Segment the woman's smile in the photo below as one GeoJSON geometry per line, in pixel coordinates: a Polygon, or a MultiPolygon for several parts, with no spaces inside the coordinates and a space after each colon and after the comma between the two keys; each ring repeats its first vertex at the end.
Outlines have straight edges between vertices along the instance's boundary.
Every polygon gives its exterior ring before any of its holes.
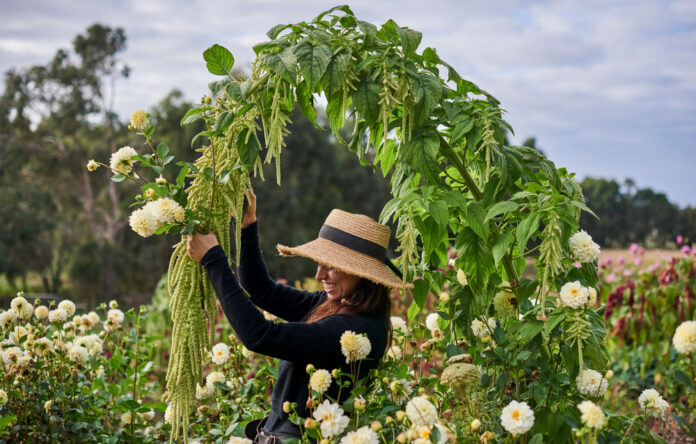
{"type": "Polygon", "coordinates": [[[323,283],[326,292],[329,299],[334,300],[349,299],[356,289],[360,280],[360,278],[321,264],[318,264],[315,278],[323,283]]]}

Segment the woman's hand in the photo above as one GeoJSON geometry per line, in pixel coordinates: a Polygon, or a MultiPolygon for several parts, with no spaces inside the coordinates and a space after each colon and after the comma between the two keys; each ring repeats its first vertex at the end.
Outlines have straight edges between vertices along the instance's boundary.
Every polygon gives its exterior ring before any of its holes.
{"type": "Polygon", "coordinates": [[[256,212],[256,197],[252,190],[248,190],[248,204],[241,223],[241,227],[245,228],[257,221],[256,212]]]}
{"type": "Polygon", "coordinates": [[[187,254],[198,262],[200,262],[204,255],[212,248],[219,244],[215,235],[213,232],[205,234],[196,233],[187,235],[187,254]]]}

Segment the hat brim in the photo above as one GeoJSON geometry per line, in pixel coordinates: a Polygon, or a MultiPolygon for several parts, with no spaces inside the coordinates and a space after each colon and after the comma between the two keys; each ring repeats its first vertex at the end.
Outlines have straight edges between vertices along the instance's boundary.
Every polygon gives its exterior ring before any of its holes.
{"type": "Polygon", "coordinates": [[[294,248],[278,244],[277,249],[282,256],[301,256],[311,259],[320,264],[334,268],[346,273],[367,279],[390,288],[413,288],[413,284],[406,284],[388,268],[386,264],[373,257],[355,251],[343,246],[322,238],[319,238],[294,248]]]}

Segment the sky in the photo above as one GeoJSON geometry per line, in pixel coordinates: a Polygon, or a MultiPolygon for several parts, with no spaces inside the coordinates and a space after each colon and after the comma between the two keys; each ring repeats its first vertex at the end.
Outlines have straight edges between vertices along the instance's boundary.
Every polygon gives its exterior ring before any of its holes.
{"type": "MultiPolygon", "coordinates": [[[[577,173],[579,180],[587,176],[623,180],[631,177],[639,187],[650,187],[681,206],[696,205],[696,0],[579,0],[575,1],[469,0],[407,0],[391,1],[359,0],[348,3],[358,18],[379,25],[390,19],[424,34],[419,50],[430,46],[462,75],[499,99],[515,132],[514,144],[534,135],[538,145],[556,165],[577,173]]],[[[124,28],[128,41],[121,58],[132,70],[129,78],[115,83],[115,110],[125,119],[133,109],[146,109],[162,100],[174,87],[180,89],[188,100],[198,101],[214,76],[207,72],[202,57],[203,51],[216,42],[232,50],[238,67],[247,67],[253,59],[252,45],[267,40],[265,32],[276,24],[306,21],[339,2],[296,0],[166,0],[59,0],[1,0],[0,5],[0,71],[47,63],[59,48],[70,48],[72,39],[94,23],[124,28]]]]}

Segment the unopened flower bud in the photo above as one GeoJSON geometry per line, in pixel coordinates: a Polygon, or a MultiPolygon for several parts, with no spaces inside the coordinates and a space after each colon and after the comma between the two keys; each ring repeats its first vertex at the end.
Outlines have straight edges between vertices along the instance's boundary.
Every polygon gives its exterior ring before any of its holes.
{"type": "Polygon", "coordinates": [[[409,441],[414,441],[419,438],[419,434],[418,433],[415,429],[412,428],[408,430],[406,435],[409,441]]]}
{"type": "Polygon", "coordinates": [[[408,438],[405,433],[400,433],[397,437],[397,442],[398,440],[399,444],[404,444],[407,442],[408,438]]]}
{"type": "Polygon", "coordinates": [[[112,309],[114,309],[118,308],[118,304],[116,300],[111,300],[109,303],[109,307],[112,309]]]}
{"type": "Polygon", "coordinates": [[[203,101],[204,101],[205,104],[210,104],[212,100],[210,96],[205,96],[203,101]]]}
{"type": "Polygon", "coordinates": [[[167,184],[167,180],[162,176],[161,175],[155,179],[156,184],[161,185],[167,184]]]}
{"type": "Polygon", "coordinates": [[[389,378],[385,376],[385,377],[382,378],[382,382],[386,384],[389,384],[390,380],[389,378]]]}
{"type": "Polygon", "coordinates": [[[312,409],[315,405],[314,399],[308,398],[306,402],[306,408],[308,409],[312,409]]]}
{"type": "Polygon", "coordinates": [[[491,339],[490,335],[485,335],[481,336],[481,341],[484,343],[488,343],[492,340],[491,339]]]}
{"type": "Polygon", "coordinates": [[[448,303],[450,299],[450,297],[449,293],[445,292],[441,292],[439,295],[439,300],[443,303],[448,303]]]}
{"type": "Polygon", "coordinates": [[[471,422],[470,426],[472,431],[476,431],[480,428],[481,424],[481,423],[479,419],[475,419],[471,422]]]}
{"type": "Polygon", "coordinates": [[[53,402],[52,400],[49,400],[44,403],[44,409],[45,411],[49,411],[53,402]]]}
{"type": "Polygon", "coordinates": [[[385,419],[385,425],[388,425],[394,422],[394,421],[393,417],[388,415],[385,419]]]}
{"type": "Polygon", "coordinates": [[[285,401],[282,406],[283,411],[286,413],[290,413],[291,409],[291,405],[290,401],[285,401]]]}
{"type": "Polygon", "coordinates": [[[425,394],[426,390],[425,387],[419,387],[418,390],[418,394],[421,395],[425,394]]]}
{"type": "Polygon", "coordinates": [[[378,421],[373,421],[370,427],[374,432],[379,432],[382,428],[382,424],[378,421]]]}
{"type": "Polygon", "coordinates": [[[156,192],[154,189],[150,188],[145,191],[145,197],[148,199],[152,199],[156,196],[156,192]]]}
{"type": "Polygon", "coordinates": [[[480,437],[480,441],[483,443],[487,443],[491,440],[495,438],[495,435],[490,431],[485,431],[480,437]]]}
{"type": "Polygon", "coordinates": [[[87,169],[91,172],[91,171],[95,171],[99,166],[97,162],[94,160],[92,159],[88,161],[87,165],[87,169]]]}
{"type": "Polygon", "coordinates": [[[606,373],[605,375],[605,379],[609,380],[609,379],[613,378],[614,374],[614,373],[610,368],[606,373]]]}
{"type": "Polygon", "coordinates": [[[333,369],[331,373],[333,378],[336,379],[338,379],[340,375],[340,370],[338,369],[333,369]]]}
{"type": "Polygon", "coordinates": [[[405,411],[401,410],[399,410],[395,413],[397,421],[402,422],[403,422],[404,418],[406,418],[406,414],[405,411]]]}
{"type": "Polygon", "coordinates": [[[315,365],[309,364],[306,367],[306,372],[310,374],[314,372],[316,370],[314,366],[315,365]]]}
{"type": "Polygon", "coordinates": [[[360,411],[364,411],[366,406],[366,402],[364,398],[360,397],[354,399],[354,403],[353,406],[355,410],[360,411]]]}
{"type": "Polygon", "coordinates": [[[327,438],[322,439],[319,443],[320,444],[330,444],[330,440],[327,438]]]}
{"type": "Polygon", "coordinates": [[[305,428],[311,430],[317,428],[318,424],[318,423],[315,419],[311,418],[307,418],[305,421],[304,426],[305,424],[305,428]]]}

